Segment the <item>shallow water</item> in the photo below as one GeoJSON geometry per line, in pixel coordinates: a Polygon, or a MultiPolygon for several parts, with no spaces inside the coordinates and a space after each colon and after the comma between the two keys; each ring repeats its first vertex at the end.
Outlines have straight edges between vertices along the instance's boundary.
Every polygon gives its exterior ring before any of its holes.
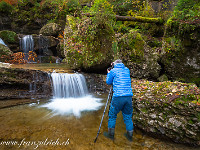
{"type": "MultiPolygon", "coordinates": [[[[8,108],[0,109],[0,149],[5,150],[9,149],[13,150],[20,149],[31,149],[52,150],[56,149],[61,150],[65,149],[80,150],[94,149],[101,150],[114,149],[119,150],[123,149],[146,150],[196,150],[199,148],[193,148],[182,145],[164,141],[150,137],[146,135],[142,135],[140,131],[136,130],[138,131],[134,134],[133,142],[127,141],[124,135],[125,131],[125,126],[123,122],[122,116],[121,112],[118,116],[116,126],[115,140],[113,141],[108,139],[103,136],[103,132],[107,130],[107,110],[105,115],[100,134],[96,143],[93,142],[97,134],[98,129],[105,105],[98,110],[92,111],[83,111],[79,117],[72,115],[56,115],[52,110],[42,107],[38,107],[48,103],[50,101],[41,101],[39,104],[37,103],[22,105],[8,108]]],[[[103,95],[99,98],[103,98],[103,103],[105,104],[108,95],[103,95]]]]}
{"type": "Polygon", "coordinates": [[[29,64],[13,64],[12,63],[11,68],[18,68],[29,69],[40,70],[50,72],[54,72],[52,71],[63,73],[61,72],[69,73],[73,73],[75,72],[71,70],[67,64],[63,64],[49,63],[31,63],[29,64]]]}

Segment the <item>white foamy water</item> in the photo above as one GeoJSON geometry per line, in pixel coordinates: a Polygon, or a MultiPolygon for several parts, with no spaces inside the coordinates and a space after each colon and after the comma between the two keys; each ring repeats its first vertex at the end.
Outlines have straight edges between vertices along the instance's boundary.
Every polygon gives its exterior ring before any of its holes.
{"type": "Polygon", "coordinates": [[[103,99],[92,97],[94,96],[89,95],[88,96],[76,98],[60,98],[52,99],[51,102],[48,103],[42,106],[43,107],[47,107],[49,109],[53,110],[54,113],[59,115],[69,115],[71,114],[77,117],[79,117],[81,116],[81,112],[86,111],[94,111],[100,109],[100,107],[104,104],[100,102],[103,99]]]}
{"type": "Polygon", "coordinates": [[[92,111],[97,110],[104,104],[100,102],[103,99],[93,97],[93,96],[88,94],[88,91],[86,83],[85,78],[82,74],[77,74],[57,73],[51,73],[52,82],[53,90],[53,99],[48,103],[44,105],[41,107],[45,107],[51,110],[56,114],[60,114],[62,115],[67,114],[71,114],[75,116],[80,117],[81,116],[81,112],[86,111],[92,111]]]}

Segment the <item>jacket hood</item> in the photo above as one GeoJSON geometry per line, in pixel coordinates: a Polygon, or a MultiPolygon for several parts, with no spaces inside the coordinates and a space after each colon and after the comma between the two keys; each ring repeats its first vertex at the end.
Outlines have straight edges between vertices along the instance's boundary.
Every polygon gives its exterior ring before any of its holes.
{"type": "Polygon", "coordinates": [[[124,68],[126,66],[122,63],[118,63],[114,65],[114,68],[124,68]]]}

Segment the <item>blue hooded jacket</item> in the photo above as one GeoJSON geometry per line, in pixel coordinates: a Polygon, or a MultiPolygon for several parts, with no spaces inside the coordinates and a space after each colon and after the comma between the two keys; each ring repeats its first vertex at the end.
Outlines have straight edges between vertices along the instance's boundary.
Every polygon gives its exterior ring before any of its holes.
{"type": "Polygon", "coordinates": [[[113,69],[111,69],[109,73],[107,73],[106,83],[109,85],[113,85],[113,97],[126,96],[133,96],[132,88],[131,87],[131,83],[130,72],[128,68],[122,63],[117,63],[115,64],[113,69]]]}

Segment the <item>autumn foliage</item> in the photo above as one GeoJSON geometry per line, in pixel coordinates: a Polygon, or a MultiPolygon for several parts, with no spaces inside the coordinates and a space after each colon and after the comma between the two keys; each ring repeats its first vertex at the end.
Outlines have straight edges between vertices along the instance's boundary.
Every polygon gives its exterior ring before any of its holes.
{"type": "Polygon", "coordinates": [[[0,0],[0,2],[3,1],[11,5],[13,5],[17,3],[19,1],[17,0],[0,0]]]}
{"type": "Polygon", "coordinates": [[[24,54],[23,52],[18,52],[11,55],[3,55],[1,56],[1,60],[2,60],[7,63],[18,64],[23,64],[33,62],[37,62],[37,54],[35,52],[31,51],[30,50],[28,54],[24,54]]]}

